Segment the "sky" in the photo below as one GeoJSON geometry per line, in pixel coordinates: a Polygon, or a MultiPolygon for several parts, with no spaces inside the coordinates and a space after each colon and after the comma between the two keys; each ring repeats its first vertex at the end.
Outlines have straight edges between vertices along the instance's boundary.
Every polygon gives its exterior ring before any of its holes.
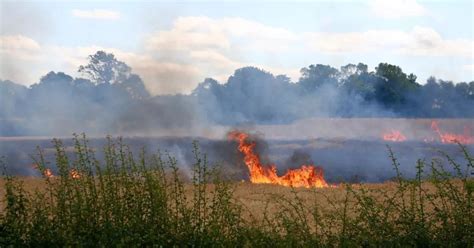
{"type": "Polygon", "coordinates": [[[27,86],[38,82],[41,77],[50,71],[61,71],[74,76],[81,76],[77,71],[78,66],[87,63],[87,56],[101,50],[113,53],[117,58],[131,66],[134,72],[141,76],[148,90],[154,95],[165,94],[189,93],[206,78],[211,77],[223,83],[236,69],[246,66],[255,66],[275,74],[286,74],[294,81],[298,81],[300,69],[311,64],[326,64],[338,68],[349,63],[366,63],[372,71],[380,61],[398,65],[407,73],[413,73],[418,76],[418,82],[423,84],[429,76],[456,82],[474,80],[474,8],[472,0],[459,1],[374,0],[364,1],[160,1],[73,1],[2,1],[0,7],[0,79],[13,81],[27,86]]]}

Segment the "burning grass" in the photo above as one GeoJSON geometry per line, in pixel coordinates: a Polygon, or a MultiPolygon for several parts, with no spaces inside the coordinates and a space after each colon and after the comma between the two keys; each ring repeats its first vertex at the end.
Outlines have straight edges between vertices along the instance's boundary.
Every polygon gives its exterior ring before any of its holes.
{"type": "Polygon", "coordinates": [[[446,132],[442,132],[439,127],[437,121],[433,120],[431,126],[432,130],[438,134],[439,138],[439,139],[442,143],[455,144],[453,143],[470,144],[474,144],[474,136],[471,135],[471,131],[469,127],[465,126],[464,129],[464,133],[462,134],[452,133],[446,132]]]}
{"type": "Polygon", "coordinates": [[[382,139],[386,141],[399,142],[407,141],[406,140],[406,136],[401,133],[400,131],[396,130],[391,130],[391,131],[382,135],[382,139]]]}
{"type": "MultiPolygon", "coordinates": [[[[105,163],[100,165],[84,138],[75,138],[75,157],[68,157],[60,141],[55,141],[58,172],[53,178],[46,175],[48,165],[40,152],[35,163],[44,176],[42,180],[5,177],[2,187],[3,204],[0,221],[0,246],[191,246],[260,247],[275,246],[279,247],[304,246],[449,246],[472,247],[474,243],[474,212],[472,205],[474,182],[469,177],[474,161],[464,146],[460,146],[466,157],[466,167],[446,156],[455,173],[451,175],[439,161],[426,162],[420,159],[416,166],[418,173],[415,179],[404,179],[399,173],[394,181],[377,185],[356,185],[342,184],[335,188],[295,188],[275,185],[227,182],[217,166],[209,166],[205,155],[200,154],[196,144],[194,171],[191,181],[184,183],[173,157],[165,155],[132,154],[122,142],[110,139],[104,149],[105,163]]],[[[394,169],[398,172],[398,163],[390,151],[394,169]]]]}
{"type": "Polygon", "coordinates": [[[238,131],[233,131],[228,134],[229,139],[239,141],[238,149],[244,156],[244,161],[249,171],[251,183],[262,183],[296,187],[314,187],[318,188],[329,187],[328,183],[325,181],[322,168],[316,167],[313,165],[303,165],[297,169],[289,169],[284,176],[277,176],[277,170],[275,165],[266,166],[262,164],[258,155],[254,150],[256,143],[250,140],[249,134],[238,131]]]}

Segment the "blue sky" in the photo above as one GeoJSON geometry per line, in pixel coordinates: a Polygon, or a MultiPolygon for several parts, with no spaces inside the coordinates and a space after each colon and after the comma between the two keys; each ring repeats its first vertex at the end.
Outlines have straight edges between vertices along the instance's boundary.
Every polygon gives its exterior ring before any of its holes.
{"type": "Polygon", "coordinates": [[[12,80],[25,85],[37,82],[41,76],[52,70],[79,76],[76,72],[78,66],[85,63],[87,55],[101,49],[111,52],[131,66],[144,80],[148,89],[155,94],[188,93],[206,77],[213,77],[223,82],[237,68],[248,65],[256,66],[276,74],[286,74],[297,81],[300,68],[318,63],[339,67],[348,63],[365,62],[372,70],[380,61],[399,65],[407,72],[416,74],[421,84],[431,75],[448,80],[459,81],[474,81],[473,1],[452,1],[378,0],[373,1],[258,1],[237,1],[215,2],[207,1],[175,2],[168,1],[152,2],[137,2],[89,1],[83,2],[1,1],[0,38],[0,78],[12,80]]]}

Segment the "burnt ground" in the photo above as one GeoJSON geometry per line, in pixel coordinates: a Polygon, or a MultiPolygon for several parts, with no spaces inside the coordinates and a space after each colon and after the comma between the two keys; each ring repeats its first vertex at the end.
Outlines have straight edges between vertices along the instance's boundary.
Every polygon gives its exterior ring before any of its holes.
{"type": "MultiPolygon", "coordinates": [[[[296,168],[303,164],[313,163],[324,168],[325,178],[330,182],[381,182],[389,180],[395,176],[395,172],[388,154],[387,145],[390,146],[399,162],[402,174],[407,177],[413,177],[416,172],[415,167],[417,159],[423,159],[429,163],[433,159],[445,159],[440,151],[445,152],[464,166],[466,162],[459,146],[455,144],[442,144],[438,142],[432,142],[428,143],[420,141],[390,142],[373,139],[343,139],[339,138],[327,139],[296,139],[292,140],[268,139],[257,139],[257,149],[263,162],[276,164],[279,174],[283,174],[288,168],[296,168]]],[[[198,137],[127,137],[122,140],[136,153],[143,148],[150,154],[159,151],[164,154],[168,153],[178,160],[178,164],[186,176],[191,174],[191,167],[194,161],[193,151],[193,141],[198,141],[201,152],[207,154],[210,164],[218,164],[224,168],[227,176],[235,180],[246,180],[248,177],[246,168],[242,161],[242,157],[236,148],[236,143],[222,139],[213,139],[198,137]]],[[[10,174],[26,176],[39,176],[38,172],[32,168],[33,158],[37,152],[35,147],[40,146],[52,168],[55,172],[54,157],[54,147],[50,138],[23,138],[6,138],[0,139],[0,153],[10,174]]],[[[89,142],[96,152],[97,159],[102,160],[102,151],[106,142],[106,138],[90,138],[89,142]]],[[[72,160],[74,160],[73,151],[73,142],[71,138],[62,138],[63,143],[72,160]]],[[[474,155],[474,145],[468,145],[467,149],[474,155]]]]}

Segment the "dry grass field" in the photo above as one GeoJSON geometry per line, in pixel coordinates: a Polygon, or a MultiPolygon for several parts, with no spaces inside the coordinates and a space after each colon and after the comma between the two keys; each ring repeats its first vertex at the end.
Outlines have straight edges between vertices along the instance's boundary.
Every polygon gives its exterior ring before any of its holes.
{"type": "Polygon", "coordinates": [[[457,162],[446,155],[446,160],[432,161],[419,160],[414,166],[417,175],[413,178],[404,178],[399,173],[399,163],[390,149],[389,157],[397,176],[390,181],[378,184],[343,184],[322,188],[296,188],[265,184],[255,184],[226,179],[221,168],[209,166],[206,158],[194,144],[195,159],[190,179],[184,179],[175,159],[169,156],[134,154],[121,143],[110,139],[104,150],[104,163],[94,159],[94,150],[89,148],[85,138],[76,137],[74,147],[74,159],[70,158],[61,142],[55,141],[57,173],[51,178],[48,166],[40,153],[35,163],[43,178],[4,176],[0,182],[0,196],[2,204],[0,214],[0,246],[46,246],[50,247],[77,246],[119,246],[136,247],[151,246],[180,247],[184,246],[203,247],[324,247],[397,246],[472,247],[474,243],[474,213],[473,202],[474,182],[470,174],[473,169],[474,160],[465,147],[460,145],[461,152],[465,154],[465,161],[457,162]]]}
{"type": "MultiPolygon", "coordinates": [[[[359,190],[365,190],[370,191],[375,200],[382,200],[384,194],[393,195],[398,189],[398,183],[390,181],[382,183],[345,184],[333,185],[327,188],[307,188],[301,187],[293,188],[284,186],[268,184],[255,184],[243,181],[241,182],[232,182],[229,184],[233,199],[243,207],[243,214],[247,220],[253,220],[254,218],[261,221],[264,214],[275,215],[280,209],[281,199],[293,201],[297,197],[299,202],[308,210],[314,208],[316,204],[322,211],[329,211],[334,209],[334,205],[343,205],[348,192],[347,191],[347,186],[356,191],[359,190]]],[[[21,177],[17,179],[23,183],[25,191],[32,195],[37,191],[43,192],[46,191],[47,183],[44,178],[32,177],[21,177]]],[[[193,198],[193,185],[189,183],[184,183],[184,192],[186,197],[191,203],[193,198]]],[[[436,186],[429,182],[423,182],[422,188],[426,192],[436,192],[436,186]]],[[[4,199],[6,194],[5,187],[5,179],[0,178],[0,198],[4,199]]],[[[208,184],[206,188],[207,197],[211,199],[214,188],[214,184],[208,184]]],[[[452,179],[452,183],[458,190],[462,190],[463,185],[461,181],[452,179]]],[[[3,200],[0,204],[1,212],[5,209],[3,200]]],[[[353,207],[353,198],[349,203],[353,207]]],[[[427,211],[434,210],[432,208],[427,211]]]]}
{"type": "MultiPolygon", "coordinates": [[[[241,203],[250,213],[257,217],[263,215],[266,205],[274,199],[279,197],[290,198],[296,193],[307,207],[311,207],[316,200],[320,203],[322,207],[330,208],[326,198],[332,199],[336,202],[343,202],[346,191],[343,185],[336,186],[329,188],[316,188],[312,189],[304,188],[292,188],[284,186],[265,184],[253,184],[249,182],[241,181],[243,182],[235,182],[230,185],[233,192],[233,196],[237,202],[241,203]]],[[[26,192],[32,194],[36,191],[46,191],[46,182],[44,178],[32,177],[19,177],[18,180],[22,181],[26,192]]],[[[393,182],[375,184],[357,184],[352,186],[356,188],[364,187],[370,189],[374,189],[395,190],[397,185],[393,182]]],[[[0,198],[5,198],[5,179],[0,178],[0,198]]],[[[193,193],[191,184],[185,184],[186,194],[187,198],[192,199],[193,193]]],[[[3,200],[0,204],[2,210],[5,208],[3,200]]],[[[214,186],[208,185],[210,191],[214,186]]],[[[269,207],[269,211],[274,212],[269,207]]],[[[427,187],[432,188],[432,186],[427,187]]]]}

